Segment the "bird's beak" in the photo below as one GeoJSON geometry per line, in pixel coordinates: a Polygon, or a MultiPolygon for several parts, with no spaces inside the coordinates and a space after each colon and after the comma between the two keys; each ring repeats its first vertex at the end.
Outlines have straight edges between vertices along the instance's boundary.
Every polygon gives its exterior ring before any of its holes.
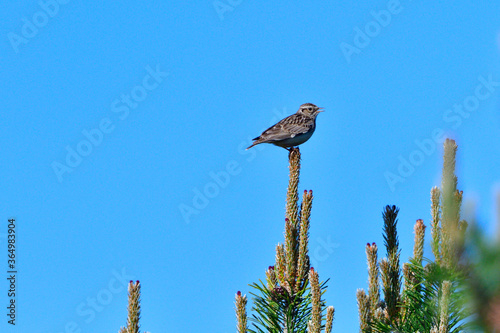
{"type": "Polygon", "coordinates": [[[320,112],[324,112],[325,111],[323,107],[320,107],[317,112],[320,113],[320,112]]]}

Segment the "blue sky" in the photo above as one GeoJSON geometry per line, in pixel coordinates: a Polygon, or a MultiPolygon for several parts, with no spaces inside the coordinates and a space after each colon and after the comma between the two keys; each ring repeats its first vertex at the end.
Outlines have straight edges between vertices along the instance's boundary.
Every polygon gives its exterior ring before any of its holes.
{"type": "MultiPolygon", "coordinates": [[[[278,1],[268,3],[234,0],[183,2],[162,1],[94,2],[42,0],[4,3],[0,16],[0,80],[1,126],[0,200],[2,271],[7,276],[7,218],[17,219],[17,327],[7,324],[5,313],[0,323],[1,332],[116,332],[126,321],[127,297],[123,282],[139,279],[142,284],[142,329],[152,332],[235,332],[234,294],[239,290],[248,295],[248,284],[264,278],[265,269],[274,263],[274,246],[283,239],[285,197],[288,175],[286,150],[265,144],[249,151],[243,150],[264,128],[296,111],[301,103],[312,102],[326,109],[318,118],[316,133],[302,148],[301,188],[314,190],[310,248],[312,260],[322,280],[330,278],[326,301],[336,307],[335,332],[357,332],[356,288],[367,288],[364,244],[374,241],[383,247],[381,211],[388,204],[400,206],[399,233],[404,261],[412,251],[413,223],[421,217],[428,226],[430,215],[430,188],[440,183],[443,136],[458,140],[457,175],[468,207],[474,207],[479,221],[488,233],[496,232],[494,196],[500,185],[500,3],[443,1],[426,4],[416,1],[300,2],[278,1]]],[[[0,289],[2,312],[9,302],[5,278],[0,289]]]]}

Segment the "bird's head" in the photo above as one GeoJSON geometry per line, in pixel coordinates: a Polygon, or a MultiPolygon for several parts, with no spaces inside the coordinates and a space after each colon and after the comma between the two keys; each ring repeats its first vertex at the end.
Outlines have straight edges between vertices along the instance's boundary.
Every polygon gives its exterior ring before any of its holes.
{"type": "Polygon", "coordinates": [[[298,111],[298,113],[300,113],[308,117],[316,117],[319,113],[324,111],[323,108],[317,106],[311,103],[306,103],[301,105],[298,111]]]}

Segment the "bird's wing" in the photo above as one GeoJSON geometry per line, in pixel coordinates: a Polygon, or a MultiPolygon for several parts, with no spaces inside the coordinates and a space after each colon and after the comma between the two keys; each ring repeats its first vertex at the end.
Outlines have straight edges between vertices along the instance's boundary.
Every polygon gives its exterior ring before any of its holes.
{"type": "Polygon", "coordinates": [[[292,138],[298,135],[308,132],[314,124],[313,122],[309,121],[298,115],[294,114],[282,120],[273,126],[264,131],[257,139],[264,141],[278,141],[292,138]]]}

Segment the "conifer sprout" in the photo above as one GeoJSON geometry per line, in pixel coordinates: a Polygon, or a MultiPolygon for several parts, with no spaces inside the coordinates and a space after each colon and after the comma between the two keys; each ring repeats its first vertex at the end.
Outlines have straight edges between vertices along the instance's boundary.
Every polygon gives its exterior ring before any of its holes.
{"type": "Polygon", "coordinates": [[[141,308],[140,305],[140,294],[141,286],[139,281],[134,282],[130,280],[128,288],[128,308],[127,327],[122,327],[118,333],[140,333],[140,326],[139,324],[141,308]]]}
{"type": "Polygon", "coordinates": [[[359,311],[360,329],[360,332],[365,333],[371,333],[371,318],[370,303],[369,298],[366,294],[364,290],[358,289],[356,294],[357,298],[357,302],[359,311]]]}
{"type": "Polygon", "coordinates": [[[284,287],[284,286],[288,286],[288,282],[285,278],[285,267],[286,263],[285,256],[285,250],[283,245],[279,243],[276,247],[276,266],[275,264],[276,274],[277,278],[280,285],[284,287]]]}
{"type": "Polygon", "coordinates": [[[414,248],[413,257],[416,263],[422,264],[424,247],[424,243],[425,231],[426,227],[421,219],[418,219],[414,227],[415,238],[414,243],[414,248]]]}
{"type": "Polygon", "coordinates": [[[239,290],[235,296],[235,305],[237,321],[237,332],[240,333],[246,333],[247,331],[247,317],[246,310],[247,300],[247,296],[245,295],[242,296],[240,291],[239,290]]]}
{"type": "Polygon", "coordinates": [[[319,282],[319,278],[318,273],[314,271],[314,268],[311,268],[309,272],[309,280],[311,285],[312,301],[312,313],[309,328],[309,333],[321,333],[321,292],[319,282]]]}
{"type": "Polygon", "coordinates": [[[443,171],[441,189],[433,188],[431,192],[431,247],[437,264],[448,269],[456,269],[459,258],[463,250],[465,234],[467,226],[466,222],[460,219],[460,214],[463,192],[456,189],[458,182],[455,174],[456,156],[457,146],[454,140],[446,139],[444,143],[443,171]]]}
{"type": "Polygon", "coordinates": [[[386,206],[383,213],[384,225],[384,239],[387,251],[388,265],[386,273],[386,283],[384,286],[384,297],[389,317],[389,321],[394,321],[397,317],[399,309],[398,304],[400,300],[401,279],[400,272],[400,263],[399,256],[400,258],[399,243],[397,233],[397,216],[399,209],[395,206],[386,206]]]}
{"type": "Polygon", "coordinates": [[[296,290],[295,281],[297,273],[298,245],[297,243],[299,223],[298,222],[298,188],[300,169],[300,152],[298,148],[291,148],[289,152],[289,173],[290,171],[289,183],[287,193],[287,199],[285,219],[286,223],[285,235],[286,251],[286,264],[288,283],[291,289],[296,290]]]}
{"type": "Polygon", "coordinates": [[[270,290],[274,289],[278,283],[274,266],[269,266],[268,270],[266,270],[266,276],[267,284],[267,288],[270,290]]]}
{"type": "Polygon", "coordinates": [[[440,203],[440,197],[441,193],[438,187],[433,187],[431,191],[431,247],[437,264],[441,265],[442,254],[440,250],[441,234],[440,222],[441,218],[440,203]]]}
{"type": "Polygon", "coordinates": [[[368,283],[369,285],[368,294],[370,301],[371,309],[371,313],[374,314],[379,306],[380,300],[379,277],[379,269],[378,264],[377,253],[378,249],[375,243],[370,244],[368,243],[366,247],[366,251],[368,267],[368,273],[369,279],[368,283]]]}
{"type": "MultiPolygon", "coordinates": [[[[384,293],[384,298],[387,297],[385,293],[387,292],[385,291],[390,289],[390,272],[389,263],[387,259],[388,258],[384,258],[379,262],[381,277],[382,282],[382,286],[384,293]]],[[[383,309],[387,311],[387,308],[383,309]]]]}
{"type": "Polygon", "coordinates": [[[448,333],[449,313],[450,294],[451,288],[451,282],[449,281],[443,281],[442,286],[442,293],[440,301],[440,316],[439,333],[448,333]]]}
{"type": "Polygon", "coordinates": [[[325,329],[325,333],[331,333],[334,314],[335,310],[333,306],[329,306],[327,309],[327,313],[325,329]]]}
{"type": "Polygon", "coordinates": [[[136,283],[130,283],[128,288],[130,301],[129,306],[129,314],[127,322],[129,333],[139,333],[140,306],[140,292],[141,286],[138,280],[136,283]]]}
{"type": "Polygon", "coordinates": [[[295,289],[295,279],[297,264],[298,253],[297,248],[297,230],[296,226],[292,223],[290,219],[286,218],[285,221],[285,244],[286,248],[285,252],[286,268],[286,274],[287,282],[285,287],[289,293],[292,293],[292,289],[295,289]]]}
{"type": "Polygon", "coordinates": [[[450,269],[456,267],[458,251],[456,241],[458,234],[458,226],[460,219],[460,207],[462,199],[462,193],[457,191],[457,178],[455,174],[455,163],[457,146],[454,140],[446,139],[444,146],[444,155],[442,185],[441,210],[442,217],[441,222],[441,233],[442,254],[445,267],[450,269]]]}
{"type": "Polygon", "coordinates": [[[298,187],[300,171],[300,162],[301,156],[299,148],[292,148],[289,152],[289,183],[287,191],[286,213],[286,217],[290,220],[293,225],[297,226],[298,216],[298,187]]]}
{"type": "Polygon", "coordinates": [[[313,196],[311,191],[304,190],[303,200],[301,206],[299,243],[299,247],[297,273],[297,284],[295,290],[295,292],[303,288],[306,281],[306,275],[309,268],[308,244],[309,236],[309,232],[310,216],[313,196]]]}
{"type": "Polygon", "coordinates": [[[404,291],[406,291],[414,287],[415,281],[414,275],[412,273],[409,263],[404,263],[403,266],[404,289],[404,291]]]}
{"type": "MultiPolygon", "coordinates": [[[[415,236],[414,240],[413,263],[422,266],[424,247],[425,231],[426,227],[421,219],[418,219],[415,224],[414,228],[414,232],[415,236]]],[[[418,281],[417,280],[408,263],[404,263],[403,265],[404,283],[405,281],[404,290],[408,290],[410,288],[415,288],[418,281]]]]}
{"type": "MultiPolygon", "coordinates": [[[[424,246],[425,235],[425,231],[426,227],[424,224],[422,219],[418,219],[414,226],[414,245],[412,263],[417,265],[422,266],[424,246]]],[[[416,289],[419,282],[414,271],[412,269],[409,263],[404,263],[403,266],[404,288],[403,291],[409,292],[408,291],[412,292],[416,289]]],[[[412,301],[407,297],[403,300],[405,304],[412,301]]]]}

